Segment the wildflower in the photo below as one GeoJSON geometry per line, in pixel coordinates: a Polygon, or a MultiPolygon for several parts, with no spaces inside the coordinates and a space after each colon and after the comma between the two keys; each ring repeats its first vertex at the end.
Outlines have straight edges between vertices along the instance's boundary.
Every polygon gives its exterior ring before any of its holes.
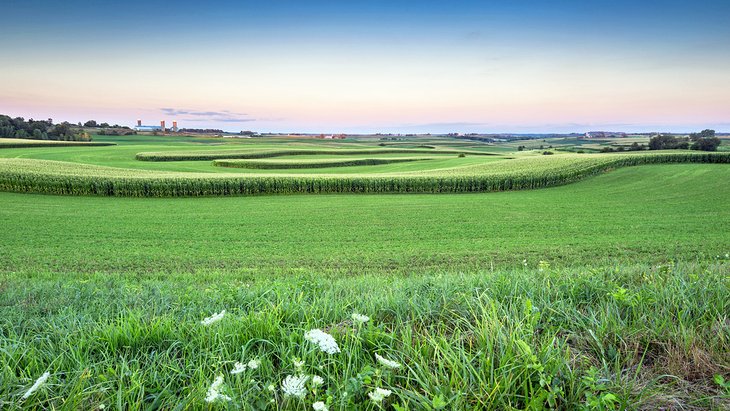
{"type": "Polygon", "coordinates": [[[201,325],[208,326],[212,324],[221,320],[224,316],[227,310],[223,310],[219,313],[211,315],[213,316],[208,317],[201,321],[201,325]]]}
{"type": "Polygon", "coordinates": [[[229,401],[233,400],[228,396],[220,393],[219,391],[223,383],[223,376],[219,375],[214,381],[209,388],[207,392],[207,395],[205,399],[206,402],[211,403],[217,400],[229,401]]]}
{"type": "Polygon", "coordinates": [[[234,368],[230,373],[233,375],[241,373],[245,371],[247,366],[239,362],[236,362],[234,366],[234,368]]]}
{"type": "Polygon", "coordinates": [[[316,411],[328,411],[328,407],[327,406],[324,402],[320,401],[319,401],[312,404],[312,408],[316,411]]]}
{"type": "Polygon", "coordinates": [[[29,397],[39,388],[46,382],[50,375],[50,373],[49,372],[45,372],[42,376],[37,379],[33,385],[22,397],[23,401],[29,397]]]}
{"type": "Polygon", "coordinates": [[[105,404],[100,404],[98,407],[98,409],[103,410],[106,408],[105,404]]]}
{"type": "Polygon", "coordinates": [[[529,265],[527,264],[527,260],[525,259],[524,258],[522,262],[523,266],[527,267],[525,266],[529,265]]]}
{"type": "Polygon", "coordinates": [[[356,323],[360,325],[361,325],[369,321],[370,319],[368,316],[357,313],[353,313],[351,316],[352,320],[356,323]]]}
{"type": "Polygon", "coordinates": [[[330,354],[340,353],[340,349],[335,340],[332,336],[318,329],[307,331],[304,336],[306,340],[317,345],[321,351],[330,354]]]}
{"type": "Polygon", "coordinates": [[[304,375],[294,376],[288,374],[282,383],[281,388],[284,396],[291,397],[296,397],[300,399],[304,398],[307,392],[305,385],[309,377],[304,375]]]}
{"type": "Polygon", "coordinates": [[[375,356],[376,360],[381,364],[387,368],[396,369],[401,367],[401,364],[395,361],[390,360],[383,357],[376,353],[375,356]]]}
{"type": "Polygon", "coordinates": [[[247,364],[248,368],[253,369],[257,369],[260,365],[261,361],[257,359],[251,359],[247,364]]]}
{"type": "Polygon", "coordinates": [[[389,390],[380,388],[376,388],[375,390],[367,394],[374,403],[380,403],[386,398],[391,395],[392,392],[389,390]]]}
{"type": "Polygon", "coordinates": [[[269,384],[267,387],[268,390],[272,392],[273,392],[277,389],[276,388],[274,384],[269,384]]]}
{"type": "Polygon", "coordinates": [[[313,376],[312,377],[312,384],[316,387],[317,387],[321,386],[324,382],[323,378],[319,376],[315,375],[313,376]]]}
{"type": "Polygon", "coordinates": [[[304,365],[304,361],[300,360],[297,358],[296,357],[293,361],[293,364],[296,370],[300,372],[301,372],[302,369],[304,365]]]}

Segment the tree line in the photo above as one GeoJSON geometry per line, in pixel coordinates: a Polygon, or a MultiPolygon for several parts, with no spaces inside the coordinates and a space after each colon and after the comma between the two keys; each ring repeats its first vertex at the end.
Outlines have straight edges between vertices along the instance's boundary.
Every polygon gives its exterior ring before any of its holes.
{"type": "Polygon", "coordinates": [[[71,123],[65,122],[54,124],[52,119],[44,120],[25,119],[21,117],[12,118],[6,115],[0,115],[0,137],[5,138],[68,141],[91,141],[91,136],[87,132],[75,128],[71,123]]]}

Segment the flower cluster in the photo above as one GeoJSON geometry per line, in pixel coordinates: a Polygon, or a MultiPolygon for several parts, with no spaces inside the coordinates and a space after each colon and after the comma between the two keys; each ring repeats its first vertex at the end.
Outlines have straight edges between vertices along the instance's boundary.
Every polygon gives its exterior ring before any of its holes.
{"type": "Polygon", "coordinates": [[[368,316],[357,313],[352,313],[351,317],[354,323],[361,325],[369,321],[370,319],[368,316]]]}
{"type": "Polygon", "coordinates": [[[287,375],[281,385],[281,388],[284,395],[288,397],[294,397],[302,399],[306,396],[307,391],[306,387],[306,383],[309,377],[305,375],[292,376],[294,375],[287,375]]]}
{"type": "Polygon", "coordinates": [[[387,368],[396,369],[401,367],[401,364],[395,361],[390,360],[383,357],[376,353],[375,356],[376,360],[381,364],[387,368]]]}
{"type": "Polygon", "coordinates": [[[233,400],[228,396],[220,393],[220,389],[223,384],[223,376],[219,375],[214,381],[209,388],[205,400],[206,402],[211,403],[218,400],[229,401],[233,400]]]}
{"type": "Polygon", "coordinates": [[[333,337],[319,329],[314,329],[305,333],[304,338],[308,341],[312,343],[317,345],[320,349],[322,351],[329,354],[335,354],[340,352],[340,349],[337,343],[333,337]]]}
{"type": "Polygon", "coordinates": [[[211,316],[206,318],[201,321],[201,325],[208,326],[223,319],[224,316],[226,312],[226,310],[222,310],[220,313],[214,314],[211,316]]]}
{"type": "Polygon", "coordinates": [[[368,397],[375,403],[379,403],[381,402],[386,398],[391,395],[392,391],[378,387],[373,391],[369,393],[368,392],[368,397]]]}

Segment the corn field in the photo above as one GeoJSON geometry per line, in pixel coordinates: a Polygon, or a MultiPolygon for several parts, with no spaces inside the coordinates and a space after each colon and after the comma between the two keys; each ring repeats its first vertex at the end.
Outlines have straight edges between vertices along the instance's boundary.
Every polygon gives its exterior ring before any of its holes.
{"type": "Polygon", "coordinates": [[[570,154],[546,157],[532,157],[450,169],[388,174],[313,174],[307,175],[285,174],[253,175],[230,173],[215,174],[153,171],[116,168],[55,161],[9,158],[0,160],[0,191],[69,195],[89,195],[139,197],[176,197],[319,193],[460,193],[534,189],[566,184],[616,168],[636,165],[666,163],[730,163],[730,153],[706,153],[682,152],[676,153],[574,155],[570,154]]]}
{"type": "Polygon", "coordinates": [[[287,161],[245,160],[214,160],[212,165],[220,167],[254,169],[304,169],[310,168],[343,167],[378,165],[428,160],[430,158],[394,158],[390,159],[382,158],[349,158],[351,159],[333,160],[287,161]]]}
{"type": "Polygon", "coordinates": [[[285,156],[308,155],[367,155],[390,154],[457,154],[482,155],[493,156],[498,154],[480,152],[449,150],[427,150],[405,149],[384,149],[370,150],[366,149],[352,150],[348,149],[332,150],[309,150],[295,149],[293,150],[259,151],[243,151],[239,150],[192,152],[144,152],[136,154],[136,159],[140,161],[208,161],[221,159],[259,159],[285,156]]]}

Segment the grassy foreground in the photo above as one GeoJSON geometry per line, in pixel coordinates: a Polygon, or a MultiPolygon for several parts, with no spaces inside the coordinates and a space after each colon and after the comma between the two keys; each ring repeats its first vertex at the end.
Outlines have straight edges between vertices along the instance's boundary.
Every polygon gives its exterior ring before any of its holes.
{"type": "Polygon", "coordinates": [[[662,409],[726,409],[730,404],[730,388],[719,379],[730,374],[730,267],[727,260],[707,265],[626,266],[591,270],[554,269],[544,262],[542,268],[465,274],[446,272],[412,277],[373,275],[334,278],[313,273],[270,278],[214,272],[199,276],[4,274],[0,283],[0,408],[115,409],[237,409],[311,409],[314,401],[323,401],[332,409],[433,409],[662,409]],[[305,338],[306,331],[319,328],[333,336],[341,352],[328,355],[305,338]],[[308,375],[303,398],[287,397],[281,382],[288,376],[308,375]],[[231,398],[205,403],[206,391],[218,375],[223,376],[220,393],[231,398]],[[23,401],[23,395],[43,372],[51,373],[47,383],[23,401]],[[244,363],[259,359],[260,367],[232,375],[236,362],[244,363]],[[393,392],[382,401],[374,401],[367,395],[379,387],[393,392]],[[221,320],[206,327],[200,320],[222,310],[228,310],[221,320]],[[376,360],[376,354],[401,365],[392,370],[376,360]],[[371,318],[361,326],[350,317],[355,312],[371,318]],[[323,379],[320,387],[313,384],[315,374],[323,379]]]}

